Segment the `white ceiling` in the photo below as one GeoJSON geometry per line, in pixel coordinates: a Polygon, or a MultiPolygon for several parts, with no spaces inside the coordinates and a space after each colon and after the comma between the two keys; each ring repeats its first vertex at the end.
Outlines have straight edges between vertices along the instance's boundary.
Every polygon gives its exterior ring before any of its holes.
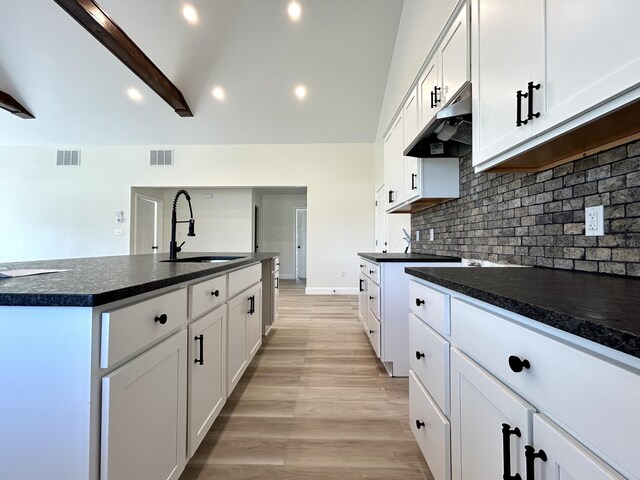
{"type": "Polygon", "coordinates": [[[0,109],[0,145],[23,145],[142,144],[149,145],[374,142],[403,0],[300,0],[303,12],[300,22],[292,23],[286,14],[287,0],[190,0],[201,16],[197,26],[188,26],[181,14],[182,0],[99,0],[99,4],[181,91],[195,116],[183,119],[52,0],[0,0],[0,90],[12,95],[35,116],[35,120],[23,120],[0,109]],[[293,96],[293,87],[301,82],[308,87],[308,96],[302,103],[293,96]],[[223,86],[227,95],[224,102],[215,101],[210,92],[215,84],[223,86]],[[145,96],[141,103],[132,102],[126,95],[127,87],[135,87],[145,96]]]}

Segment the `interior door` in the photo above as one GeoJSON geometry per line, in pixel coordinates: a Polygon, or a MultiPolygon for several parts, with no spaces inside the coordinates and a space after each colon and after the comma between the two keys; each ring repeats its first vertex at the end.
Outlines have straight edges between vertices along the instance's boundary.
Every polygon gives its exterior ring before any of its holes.
{"type": "Polygon", "coordinates": [[[163,251],[162,218],[163,220],[163,202],[158,199],[136,194],[135,203],[134,254],[155,253],[159,251],[163,251]]]}
{"type": "Polygon", "coordinates": [[[307,243],[307,209],[296,209],[296,278],[301,279],[306,279],[306,265],[307,243]]]}

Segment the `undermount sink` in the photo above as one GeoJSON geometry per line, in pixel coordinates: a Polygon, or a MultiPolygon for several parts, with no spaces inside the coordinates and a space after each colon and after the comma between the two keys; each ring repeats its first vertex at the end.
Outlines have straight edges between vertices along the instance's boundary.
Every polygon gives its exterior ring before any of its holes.
{"type": "Polygon", "coordinates": [[[196,263],[221,263],[239,259],[244,258],[240,256],[200,256],[196,257],[189,257],[179,258],[172,260],[162,260],[162,262],[168,262],[189,263],[187,262],[196,263]]]}

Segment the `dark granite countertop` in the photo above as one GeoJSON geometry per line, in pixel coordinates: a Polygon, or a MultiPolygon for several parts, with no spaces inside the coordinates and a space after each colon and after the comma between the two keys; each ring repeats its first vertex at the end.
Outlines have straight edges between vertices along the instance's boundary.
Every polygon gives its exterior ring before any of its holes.
{"type": "Polygon", "coordinates": [[[458,257],[442,256],[426,254],[412,253],[358,253],[358,256],[377,263],[384,262],[408,262],[460,262],[462,258],[458,257]]]}
{"type": "Polygon", "coordinates": [[[534,320],[631,355],[640,357],[640,278],[636,278],[543,268],[420,268],[406,267],[406,273],[495,306],[503,308],[534,320]]]}
{"type": "Polygon", "coordinates": [[[183,263],[161,262],[168,258],[168,254],[154,254],[97,257],[4,263],[0,264],[0,270],[33,269],[67,269],[69,271],[24,277],[8,278],[0,278],[0,305],[17,306],[40,306],[89,307],[101,305],[195,279],[253,264],[280,255],[276,253],[203,253],[182,252],[178,258],[206,255],[239,256],[243,258],[222,263],[183,263]]]}

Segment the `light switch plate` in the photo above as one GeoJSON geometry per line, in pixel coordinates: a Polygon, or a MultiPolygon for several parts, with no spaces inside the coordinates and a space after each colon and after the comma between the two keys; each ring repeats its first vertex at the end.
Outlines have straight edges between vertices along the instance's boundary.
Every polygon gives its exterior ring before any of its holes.
{"type": "Polygon", "coordinates": [[[587,207],[585,209],[585,236],[604,236],[604,209],[602,205],[599,206],[587,207]]]}

